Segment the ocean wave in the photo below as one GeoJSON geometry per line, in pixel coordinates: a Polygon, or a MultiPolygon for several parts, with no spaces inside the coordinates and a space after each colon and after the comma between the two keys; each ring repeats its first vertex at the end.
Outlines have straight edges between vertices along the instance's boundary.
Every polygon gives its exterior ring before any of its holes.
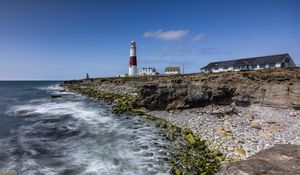
{"type": "Polygon", "coordinates": [[[57,91],[64,90],[62,86],[59,85],[61,84],[53,84],[53,85],[38,87],[37,88],[37,89],[49,91],[57,91]]]}
{"type": "Polygon", "coordinates": [[[78,98],[70,100],[51,100],[50,98],[45,100],[36,99],[27,104],[13,106],[6,112],[11,116],[19,116],[27,122],[20,127],[11,130],[12,137],[0,141],[0,171],[15,169],[21,174],[45,174],[50,175],[55,174],[107,174],[111,175],[118,174],[166,174],[168,170],[168,164],[166,161],[167,144],[157,133],[155,127],[145,121],[141,118],[133,116],[115,116],[108,111],[108,107],[104,104],[96,102],[83,98],[78,98]]]}
{"type": "Polygon", "coordinates": [[[54,95],[64,95],[66,97],[70,97],[70,95],[72,96],[77,95],[77,96],[79,95],[75,93],[70,91],[66,91],[60,84],[56,84],[52,85],[40,87],[37,87],[37,89],[42,90],[44,90],[48,92],[49,94],[54,95]]]}

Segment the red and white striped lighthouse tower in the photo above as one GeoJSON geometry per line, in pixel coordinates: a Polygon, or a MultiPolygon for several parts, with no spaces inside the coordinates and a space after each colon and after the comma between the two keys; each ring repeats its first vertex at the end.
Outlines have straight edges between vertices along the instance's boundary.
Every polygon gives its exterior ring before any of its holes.
{"type": "Polygon", "coordinates": [[[137,74],[137,65],[136,50],[136,43],[135,41],[131,41],[130,52],[130,58],[129,71],[128,75],[131,76],[136,76],[137,74]]]}

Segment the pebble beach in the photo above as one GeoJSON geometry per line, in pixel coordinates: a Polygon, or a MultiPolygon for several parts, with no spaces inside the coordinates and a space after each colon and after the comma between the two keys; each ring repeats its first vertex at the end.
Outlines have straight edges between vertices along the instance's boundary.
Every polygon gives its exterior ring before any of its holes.
{"type": "Polygon", "coordinates": [[[253,155],[263,149],[269,148],[276,144],[300,144],[300,132],[299,128],[300,124],[300,112],[295,110],[266,107],[255,105],[247,107],[225,106],[218,106],[214,105],[202,108],[198,108],[172,111],[153,111],[149,112],[156,117],[166,120],[180,127],[189,128],[196,134],[208,140],[211,144],[220,148],[229,158],[236,159],[245,159],[253,155]]]}

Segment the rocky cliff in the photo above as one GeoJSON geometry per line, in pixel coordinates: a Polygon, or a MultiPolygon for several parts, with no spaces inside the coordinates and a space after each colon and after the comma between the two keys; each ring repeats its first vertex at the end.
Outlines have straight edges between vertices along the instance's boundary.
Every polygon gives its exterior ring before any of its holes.
{"type": "Polygon", "coordinates": [[[220,175],[295,175],[300,174],[300,145],[284,144],[281,145],[275,145],[274,147],[261,151],[247,160],[232,162],[226,165],[221,172],[217,173],[220,175]]]}
{"type": "Polygon", "coordinates": [[[180,109],[205,106],[209,104],[218,104],[225,105],[234,103],[238,106],[248,106],[252,104],[259,104],[265,106],[300,109],[300,68],[290,68],[288,69],[278,69],[254,71],[234,72],[218,73],[196,74],[165,76],[141,77],[111,78],[100,78],[85,80],[66,81],[65,85],[69,87],[86,86],[98,89],[123,93],[137,94],[138,98],[134,103],[134,107],[144,107],[150,110],[155,109],[180,109]]]}

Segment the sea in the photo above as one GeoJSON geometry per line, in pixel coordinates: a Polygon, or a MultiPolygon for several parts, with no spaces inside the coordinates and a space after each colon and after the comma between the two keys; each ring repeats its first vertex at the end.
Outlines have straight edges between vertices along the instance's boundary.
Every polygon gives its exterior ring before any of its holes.
{"type": "Polygon", "coordinates": [[[138,175],[169,174],[170,168],[168,161],[169,152],[167,148],[169,144],[160,133],[154,124],[141,117],[135,116],[129,114],[117,115],[111,113],[111,106],[102,101],[94,100],[72,92],[66,91],[59,85],[64,82],[54,81],[0,81],[0,174],[6,172],[14,170],[18,172],[18,175],[112,175],[138,175]],[[57,98],[51,98],[55,94],[57,98]]]}

